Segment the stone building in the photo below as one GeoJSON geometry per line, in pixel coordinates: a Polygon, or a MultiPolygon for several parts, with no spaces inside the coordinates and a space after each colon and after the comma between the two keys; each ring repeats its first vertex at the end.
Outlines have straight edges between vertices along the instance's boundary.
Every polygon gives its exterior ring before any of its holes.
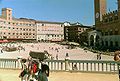
{"type": "Polygon", "coordinates": [[[64,25],[65,25],[64,30],[64,40],[66,41],[75,42],[79,43],[81,39],[80,40],[80,35],[81,33],[86,31],[89,27],[90,26],[84,26],[81,24],[77,22],[77,23],[72,24],[68,22],[65,22],[64,25]]]}
{"type": "Polygon", "coordinates": [[[64,27],[63,23],[59,22],[55,22],[41,21],[36,21],[37,29],[37,41],[44,41],[57,42],[65,40],[64,39],[64,27]]]}
{"type": "Polygon", "coordinates": [[[120,24],[120,0],[118,0],[118,10],[117,10],[110,12],[107,13],[106,10],[106,0],[94,0],[95,6],[95,24],[96,30],[91,32],[88,33],[90,33],[89,36],[89,45],[91,46],[95,46],[100,47],[104,49],[113,49],[111,50],[119,49],[120,47],[120,26],[119,28],[120,24]],[[102,4],[102,9],[101,7],[102,4]]]}
{"type": "Polygon", "coordinates": [[[55,42],[59,41],[63,41],[64,39],[64,27],[63,23],[59,22],[55,22],[41,21],[36,20],[32,19],[22,18],[14,18],[12,15],[12,9],[10,8],[3,8],[2,11],[2,15],[0,17],[0,40],[33,40],[42,41],[40,40],[47,41],[55,41],[55,42]]]}
{"type": "Polygon", "coordinates": [[[28,19],[24,18],[16,19],[18,18],[13,18],[12,15],[12,9],[8,8],[3,8],[2,11],[2,15],[0,17],[0,38],[1,40],[5,39],[10,40],[24,40],[22,39],[26,40],[30,40],[28,39],[32,40],[36,40],[36,27],[35,20],[28,19]]]}

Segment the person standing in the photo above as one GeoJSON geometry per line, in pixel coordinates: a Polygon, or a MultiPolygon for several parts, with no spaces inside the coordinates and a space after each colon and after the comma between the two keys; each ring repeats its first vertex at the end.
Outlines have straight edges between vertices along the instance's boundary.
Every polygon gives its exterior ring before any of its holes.
{"type": "Polygon", "coordinates": [[[67,53],[66,52],[65,60],[70,60],[69,54],[67,53]]]}
{"type": "Polygon", "coordinates": [[[70,70],[70,66],[69,68],[70,65],[69,62],[70,58],[68,54],[69,53],[66,53],[65,60],[65,70],[68,71],[70,70]]]}
{"type": "Polygon", "coordinates": [[[21,81],[27,81],[27,68],[26,61],[28,60],[24,59],[21,59],[22,66],[22,70],[19,76],[21,79],[21,81]]]}
{"type": "Polygon", "coordinates": [[[119,81],[120,81],[120,51],[115,51],[114,56],[114,60],[118,62],[118,69],[119,73],[118,71],[119,78],[119,81]]]}
{"type": "Polygon", "coordinates": [[[48,78],[46,77],[49,77],[49,66],[45,64],[41,64],[41,69],[38,74],[38,81],[48,81],[48,78]]]}

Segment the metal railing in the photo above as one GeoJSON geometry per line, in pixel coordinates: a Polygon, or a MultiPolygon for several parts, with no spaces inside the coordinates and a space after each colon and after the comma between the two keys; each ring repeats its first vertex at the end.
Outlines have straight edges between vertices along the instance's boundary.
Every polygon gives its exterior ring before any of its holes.
{"type": "MultiPolygon", "coordinates": [[[[112,73],[117,73],[118,71],[118,63],[120,62],[110,61],[105,61],[99,60],[101,61],[95,60],[46,60],[45,63],[48,64],[51,71],[75,71],[80,72],[78,71],[83,72],[104,72],[109,73],[107,72],[112,73]]],[[[0,59],[0,68],[5,69],[19,69],[21,68],[21,64],[18,59],[0,59]]]]}

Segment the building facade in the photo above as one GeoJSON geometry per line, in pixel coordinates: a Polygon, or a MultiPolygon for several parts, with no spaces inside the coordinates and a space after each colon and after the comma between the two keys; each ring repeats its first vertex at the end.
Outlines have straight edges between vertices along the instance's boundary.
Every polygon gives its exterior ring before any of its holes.
{"type": "MultiPolygon", "coordinates": [[[[110,12],[106,13],[102,12],[104,13],[99,13],[101,9],[100,5],[97,4],[101,4],[105,7],[102,8],[107,8],[104,6],[106,6],[105,4],[106,2],[101,3],[103,2],[99,2],[103,0],[93,0],[95,1],[95,21],[96,33],[94,31],[93,33],[91,32],[89,36],[89,45],[96,46],[100,46],[101,48],[108,49],[119,49],[120,47],[120,40],[119,42],[120,38],[120,26],[119,28],[120,24],[120,0],[118,0],[118,10],[117,10],[110,12]],[[94,43],[93,45],[90,41],[92,41],[93,39],[94,43]],[[100,15],[102,15],[102,20],[100,19],[100,15]],[[93,34],[94,32],[95,34],[93,34]],[[97,40],[99,41],[96,41],[97,40]]],[[[107,9],[102,9],[105,10],[107,9]]],[[[107,0],[104,0],[105,1],[107,0]]]]}
{"type": "Polygon", "coordinates": [[[66,41],[75,42],[80,43],[78,42],[82,39],[80,39],[80,34],[86,31],[89,27],[87,26],[83,26],[82,24],[78,23],[73,24],[67,23],[65,21],[64,34],[64,40],[66,41]]]}
{"type": "Polygon", "coordinates": [[[63,41],[64,39],[64,27],[63,23],[59,22],[55,22],[41,21],[33,20],[35,19],[19,18],[20,19],[12,17],[12,9],[10,8],[3,8],[2,11],[2,15],[0,17],[0,40],[32,40],[43,41],[41,40],[46,41],[63,41]]]}
{"type": "Polygon", "coordinates": [[[38,21],[36,22],[37,28],[37,41],[47,41],[54,42],[63,41],[64,39],[64,27],[63,23],[57,22],[52,22],[42,21],[38,21]]]}
{"type": "Polygon", "coordinates": [[[36,25],[34,20],[27,19],[23,18],[17,19],[12,17],[12,9],[8,8],[3,8],[2,11],[2,15],[0,17],[0,39],[3,40],[1,39],[14,40],[24,40],[22,39],[26,40],[31,39],[31,40],[35,40],[37,35],[36,34],[36,25]]]}

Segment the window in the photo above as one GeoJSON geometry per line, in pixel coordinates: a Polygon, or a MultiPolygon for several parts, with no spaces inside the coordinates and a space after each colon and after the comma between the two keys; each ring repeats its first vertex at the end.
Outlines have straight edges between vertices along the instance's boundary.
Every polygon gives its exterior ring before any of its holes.
{"type": "Polygon", "coordinates": [[[31,26],[31,24],[28,25],[31,26]]]}
{"type": "Polygon", "coordinates": [[[116,40],[115,45],[117,48],[118,46],[118,42],[116,40]]]}
{"type": "Polygon", "coordinates": [[[108,35],[108,32],[105,32],[105,35],[108,35]]]}
{"type": "Polygon", "coordinates": [[[35,31],[35,29],[32,30],[35,31]]]}
{"type": "Polygon", "coordinates": [[[15,25],[15,23],[12,24],[15,25]]]}
{"type": "Polygon", "coordinates": [[[10,21],[10,16],[9,19],[10,21]]]}
{"type": "Polygon", "coordinates": [[[104,46],[104,41],[102,41],[102,46],[104,46]]]}
{"type": "Polygon", "coordinates": [[[15,24],[18,25],[18,23],[15,24]]]}
{"type": "Polygon", "coordinates": [[[111,40],[110,42],[110,46],[112,47],[113,46],[113,42],[111,40]]]}
{"type": "Polygon", "coordinates": [[[10,29],[10,27],[7,28],[10,29]]]}
{"type": "Polygon", "coordinates": [[[105,41],[105,45],[108,46],[108,41],[105,41]]]}
{"type": "Polygon", "coordinates": [[[108,19],[105,19],[104,22],[108,22],[108,19]]]}
{"type": "Polygon", "coordinates": [[[118,20],[118,16],[116,16],[115,15],[114,20],[118,20]]]}
{"type": "Polygon", "coordinates": [[[112,31],[108,32],[111,34],[109,35],[113,35],[113,32],[112,31]]]}
{"type": "Polygon", "coordinates": [[[44,24],[41,25],[44,26],[44,24]]]}
{"type": "Polygon", "coordinates": [[[10,24],[10,22],[7,23],[10,24]]]}
{"type": "Polygon", "coordinates": [[[115,30],[115,35],[118,35],[118,30],[115,30]]]}
{"type": "Polygon", "coordinates": [[[113,21],[112,15],[111,17],[110,15],[109,21],[113,21]]]}

